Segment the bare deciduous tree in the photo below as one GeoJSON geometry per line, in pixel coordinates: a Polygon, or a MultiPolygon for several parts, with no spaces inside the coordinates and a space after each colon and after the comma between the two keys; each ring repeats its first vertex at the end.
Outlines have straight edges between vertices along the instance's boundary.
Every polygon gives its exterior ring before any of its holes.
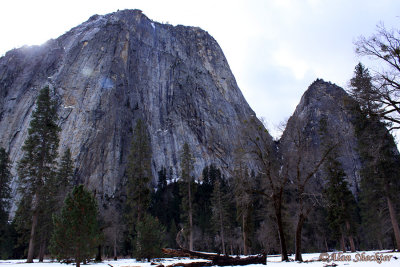
{"type": "Polygon", "coordinates": [[[266,197],[267,201],[271,201],[273,204],[274,213],[279,237],[282,261],[289,261],[285,236],[284,224],[282,215],[284,191],[288,181],[287,173],[282,172],[280,166],[281,166],[280,159],[277,153],[276,148],[272,139],[265,127],[254,117],[247,121],[248,126],[244,133],[246,142],[244,150],[257,160],[259,168],[259,173],[262,177],[264,182],[264,188],[259,188],[256,192],[266,197]]]}
{"type": "Polygon", "coordinates": [[[365,56],[378,61],[380,68],[373,70],[374,74],[373,77],[375,93],[379,96],[375,101],[383,106],[378,112],[381,117],[392,124],[392,129],[400,129],[400,30],[396,29],[388,30],[382,23],[377,26],[377,32],[369,38],[362,36],[355,42],[355,50],[358,55],[365,56]]]}
{"type": "Polygon", "coordinates": [[[295,261],[303,261],[301,252],[302,246],[302,229],[310,213],[317,205],[321,196],[317,194],[318,190],[314,187],[315,183],[312,182],[327,157],[334,147],[333,145],[319,155],[314,153],[316,152],[312,147],[312,142],[305,132],[306,129],[297,123],[292,131],[288,132],[287,143],[286,149],[282,152],[284,165],[282,165],[282,171],[285,175],[295,194],[296,203],[295,208],[296,218],[295,245],[295,261]]]}

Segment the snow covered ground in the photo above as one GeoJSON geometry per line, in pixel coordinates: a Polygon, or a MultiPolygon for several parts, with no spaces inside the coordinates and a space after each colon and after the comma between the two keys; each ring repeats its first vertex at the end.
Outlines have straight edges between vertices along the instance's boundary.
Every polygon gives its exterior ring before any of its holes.
{"type": "MultiPolygon", "coordinates": [[[[365,252],[347,253],[343,254],[339,252],[324,254],[322,256],[326,261],[319,261],[320,253],[303,254],[303,259],[307,263],[289,262],[280,262],[280,256],[268,256],[268,266],[285,267],[305,266],[309,267],[330,266],[361,266],[359,267],[389,266],[393,267],[398,266],[400,267],[400,252],[395,253],[386,251],[371,251],[365,252]]],[[[139,262],[133,259],[121,259],[117,261],[106,260],[101,263],[91,263],[87,265],[80,265],[83,267],[146,267],[154,266],[147,262],[139,262]]],[[[25,263],[25,260],[0,260],[0,266],[9,267],[72,267],[72,264],[67,265],[47,260],[43,263],[38,263],[36,260],[34,264],[29,264],[25,263]]],[[[197,261],[203,261],[185,258],[165,258],[153,261],[157,264],[162,264],[166,266],[176,263],[185,263],[197,261]]],[[[248,267],[261,267],[265,265],[257,264],[259,265],[248,265],[248,267]]]]}

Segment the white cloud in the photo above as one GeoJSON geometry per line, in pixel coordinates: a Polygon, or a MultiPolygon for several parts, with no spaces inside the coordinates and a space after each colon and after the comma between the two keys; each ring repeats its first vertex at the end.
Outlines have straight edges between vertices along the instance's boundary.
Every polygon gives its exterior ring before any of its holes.
{"type": "Polygon", "coordinates": [[[307,61],[302,59],[297,55],[289,48],[283,46],[273,53],[275,61],[276,61],[279,66],[285,67],[291,70],[294,74],[297,80],[299,80],[303,79],[306,73],[310,70],[310,66],[308,65],[307,61]]]}

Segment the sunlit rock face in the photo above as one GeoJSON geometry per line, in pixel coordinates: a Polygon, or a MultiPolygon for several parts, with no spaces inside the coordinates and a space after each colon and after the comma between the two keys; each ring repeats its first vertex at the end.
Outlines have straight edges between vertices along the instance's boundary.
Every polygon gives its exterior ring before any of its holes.
{"type": "MultiPolygon", "coordinates": [[[[137,10],[126,10],[102,16],[97,15],[58,38],[43,45],[12,50],[0,59],[0,144],[8,150],[14,167],[22,155],[21,148],[27,136],[27,130],[38,91],[48,84],[59,101],[60,125],[62,129],[60,136],[60,154],[69,146],[76,166],[76,180],[83,183],[96,192],[101,201],[116,197],[123,192],[125,170],[133,129],[137,120],[141,117],[146,123],[151,141],[153,157],[152,162],[154,178],[161,167],[172,167],[175,177],[179,172],[180,151],[185,141],[191,146],[195,160],[195,176],[200,177],[204,166],[213,163],[222,168],[225,175],[229,175],[228,169],[232,164],[244,120],[255,115],[245,100],[229,68],[227,61],[215,40],[206,32],[198,28],[166,25],[154,22],[137,10]]],[[[16,190],[15,178],[12,186],[16,190]]]]}

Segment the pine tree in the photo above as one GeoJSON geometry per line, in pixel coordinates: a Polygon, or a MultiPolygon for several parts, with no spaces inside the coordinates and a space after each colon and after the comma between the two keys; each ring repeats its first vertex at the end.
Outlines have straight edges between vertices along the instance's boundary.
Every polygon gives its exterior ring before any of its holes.
{"type": "Polygon", "coordinates": [[[46,189],[47,193],[45,197],[46,208],[42,209],[42,213],[40,216],[39,225],[42,241],[41,247],[39,253],[39,261],[43,261],[43,258],[45,246],[49,239],[53,228],[53,222],[52,215],[61,209],[64,203],[65,198],[68,192],[71,191],[73,183],[73,163],[70,151],[68,147],[64,152],[58,165],[57,171],[53,177],[46,185],[46,189]]]}
{"type": "Polygon", "coordinates": [[[60,161],[59,166],[57,173],[57,178],[58,186],[62,188],[67,192],[70,191],[64,189],[72,185],[73,181],[74,170],[74,166],[72,158],[70,149],[68,147],[64,152],[63,156],[62,156],[60,161]]]}
{"type": "Polygon", "coordinates": [[[185,143],[181,152],[181,183],[180,189],[182,197],[182,219],[186,224],[185,229],[186,227],[188,232],[189,238],[189,250],[193,250],[193,228],[194,192],[194,187],[195,183],[192,174],[194,167],[194,160],[190,150],[189,144],[185,143]]]}
{"type": "Polygon", "coordinates": [[[356,203],[352,192],[349,190],[347,181],[345,179],[346,175],[340,162],[336,159],[337,155],[335,153],[328,157],[324,167],[327,174],[328,182],[325,188],[324,193],[327,200],[327,219],[330,228],[334,236],[334,238],[341,239],[342,248],[345,253],[344,237],[348,236],[352,253],[355,252],[355,248],[353,236],[354,228],[354,215],[356,211],[356,203]]]}
{"type": "Polygon", "coordinates": [[[152,214],[153,215],[158,218],[160,222],[164,225],[169,225],[171,218],[168,208],[169,209],[170,200],[167,195],[167,185],[166,168],[162,167],[158,172],[158,180],[156,189],[153,193],[151,199],[151,205],[150,209],[152,214]]]}
{"type": "Polygon", "coordinates": [[[51,99],[49,87],[45,87],[39,93],[36,104],[36,109],[33,111],[27,138],[22,148],[24,154],[18,165],[19,186],[19,190],[23,198],[30,198],[32,201],[30,211],[32,219],[31,222],[31,232],[29,240],[29,245],[27,262],[32,264],[35,248],[35,243],[39,218],[46,205],[47,186],[50,180],[55,177],[56,162],[58,145],[59,141],[58,134],[60,129],[57,125],[58,116],[57,115],[57,106],[55,101],[51,99]]]}
{"type": "Polygon", "coordinates": [[[67,262],[74,259],[77,267],[79,267],[81,262],[85,262],[89,260],[94,256],[101,237],[98,224],[98,210],[96,201],[92,193],[86,190],[82,184],[74,187],[72,191],[67,196],[63,207],[60,214],[53,216],[54,228],[50,243],[50,250],[52,255],[60,261],[65,261],[67,262]]]}
{"type": "Polygon", "coordinates": [[[388,225],[387,214],[387,205],[386,200],[383,196],[381,180],[373,177],[369,178],[368,168],[364,167],[361,172],[360,191],[359,197],[360,201],[361,228],[362,232],[361,236],[364,249],[378,249],[383,250],[385,237],[387,237],[387,233],[390,228],[390,222],[388,225]]]}
{"type": "Polygon", "coordinates": [[[10,168],[8,154],[4,148],[0,147],[0,258],[7,258],[9,254],[9,244],[7,244],[7,239],[9,227],[8,218],[9,201],[11,196],[11,190],[10,186],[11,178],[11,174],[9,168],[10,168]]]}
{"type": "Polygon", "coordinates": [[[355,253],[355,246],[353,236],[356,226],[355,227],[357,204],[351,191],[349,190],[347,181],[345,180],[346,174],[339,160],[338,149],[338,145],[333,144],[334,137],[330,135],[328,128],[328,121],[324,115],[319,122],[319,132],[323,147],[325,151],[332,149],[328,155],[324,164],[324,169],[327,182],[325,186],[323,195],[326,201],[325,209],[326,215],[326,220],[331,231],[333,238],[340,241],[344,253],[346,251],[345,244],[345,237],[348,237],[350,243],[351,251],[355,253]]]}
{"type": "Polygon", "coordinates": [[[8,154],[5,150],[4,148],[0,147],[0,225],[4,225],[7,221],[8,220],[8,216],[9,200],[11,196],[11,190],[10,186],[11,178],[8,154]]]}
{"type": "Polygon", "coordinates": [[[19,200],[17,209],[12,223],[15,227],[17,234],[17,241],[15,247],[15,249],[22,252],[21,258],[27,257],[27,252],[29,241],[32,221],[31,210],[32,199],[28,196],[19,200]]]}
{"type": "Polygon", "coordinates": [[[243,247],[243,251],[244,255],[248,255],[250,244],[250,232],[252,224],[251,216],[253,209],[253,197],[250,192],[254,191],[253,182],[250,178],[248,168],[241,165],[235,170],[234,191],[234,195],[236,204],[237,214],[237,221],[241,226],[243,247]]]}
{"type": "Polygon", "coordinates": [[[47,192],[42,198],[44,207],[40,210],[37,231],[39,238],[39,262],[43,262],[46,247],[51,236],[53,225],[52,215],[61,209],[66,195],[71,190],[73,171],[73,162],[72,162],[70,150],[66,149],[60,161],[57,171],[48,180],[44,187],[44,192],[47,192]]]}
{"type": "Polygon", "coordinates": [[[230,222],[228,206],[230,202],[230,200],[228,196],[224,190],[222,182],[220,179],[217,179],[214,184],[214,187],[212,193],[211,201],[212,213],[212,220],[214,227],[215,231],[219,234],[221,241],[222,253],[226,255],[226,243],[225,238],[228,233],[229,229],[230,222]]]}
{"type": "MultiPolygon", "coordinates": [[[[398,177],[400,170],[400,160],[393,137],[385,127],[386,126],[375,117],[369,118],[363,113],[359,111],[356,126],[356,133],[358,140],[358,149],[362,160],[361,179],[361,201],[363,209],[361,210],[364,223],[371,223],[368,227],[374,230],[373,225],[384,225],[378,214],[370,219],[368,215],[384,208],[388,210],[387,218],[389,217],[395,238],[397,248],[400,249],[400,231],[397,218],[397,213],[395,205],[399,200],[398,193],[400,189],[400,183],[398,177]]],[[[382,242],[378,238],[377,242],[382,242]]]]}
{"type": "Polygon", "coordinates": [[[162,167],[158,174],[158,180],[156,190],[152,193],[151,201],[150,214],[157,218],[161,224],[166,228],[166,246],[175,248],[176,244],[177,224],[179,224],[180,214],[180,207],[181,199],[179,193],[179,187],[177,182],[173,182],[171,178],[172,176],[171,167],[168,172],[166,167],[162,167]]]}
{"type": "Polygon", "coordinates": [[[356,65],[353,78],[350,81],[350,93],[353,98],[358,102],[362,111],[370,116],[376,116],[381,105],[377,100],[379,99],[379,95],[372,83],[372,77],[371,77],[368,69],[361,63],[356,65]]]}
{"type": "MultiPolygon", "coordinates": [[[[151,166],[151,149],[150,142],[145,124],[139,119],[136,124],[132,138],[130,154],[128,158],[127,175],[127,194],[126,211],[125,215],[130,238],[133,239],[134,235],[140,235],[141,233],[135,227],[137,223],[141,221],[143,216],[147,212],[150,205],[150,199],[151,193],[150,184],[152,175],[151,166]]],[[[142,244],[136,243],[136,250],[138,250],[142,244]]],[[[136,238],[136,240],[143,240],[140,238],[136,238]]]]}
{"type": "Polygon", "coordinates": [[[212,203],[211,198],[215,181],[221,178],[221,171],[212,164],[203,169],[202,175],[202,179],[201,183],[195,183],[194,206],[194,214],[196,215],[194,219],[194,223],[200,231],[201,237],[201,242],[196,243],[200,247],[196,248],[205,250],[212,247],[212,243],[214,232],[212,224],[212,203]]]}
{"type": "Polygon", "coordinates": [[[135,255],[137,259],[146,259],[150,262],[154,258],[163,256],[161,250],[164,246],[165,227],[154,217],[147,213],[146,212],[143,216],[141,221],[139,221],[136,227],[137,231],[140,232],[140,235],[136,235],[134,244],[135,243],[141,244],[141,247],[135,251],[135,255]]]}

